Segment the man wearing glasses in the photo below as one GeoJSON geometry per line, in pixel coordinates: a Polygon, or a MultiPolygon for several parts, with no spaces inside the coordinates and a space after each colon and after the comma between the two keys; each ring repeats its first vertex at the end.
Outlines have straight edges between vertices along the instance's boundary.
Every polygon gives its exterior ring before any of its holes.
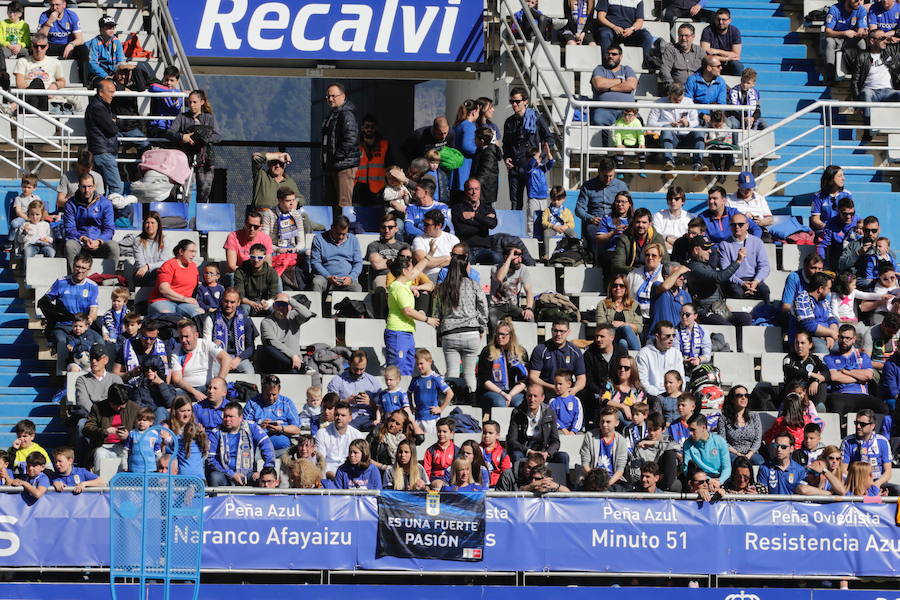
{"type": "Polygon", "coordinates": [[[822,232],[822,236],[817,245],[817,254],[824,259],[827,267],[833,270],[838,266],[840,256],[843,251],[845,241],[855,237],[858,220],[855,210],[855,204],[852,198],[846,197],[838,200],[838,214],[827,221],[822,232]]]}
{"type": "MultiPolygon", "coordinates": [[[[613,43],[607,49],[604,56],[604,63],[595,68],[591,76],[591,84],[593,91],[593,100],[597,101],[631,103],[635,102],[635,92],[637,85],[637,77],[633,69],[626,65],[621,65],[622,55],[622,46],[613,43]]],[[[594,108],[591,112],[591,124],[597,126],[608,126],[613,124],[621,113],[621,108],[594,108]]],[[[604,130],[603,135],[604,145],[609,147],[612,134],[611,130],[604,130]]]]}
{"type": "Polygon", "coordinates": [[[529,107],[529,95],[525,87],[512,87],[509,100],[514,114],[507,118],[504,124],[502,141],[503,145],[503,154],[508,173],[508,180],[510,201],[513,210],[522,210],[524,197],[529,177],[529,150],[533,148],[543,148],[545,144],[555,147],[555,138],[543,117],[534,109],[529,107]]]}
{"type": "Polygon", "coordinates": [[[791,459],[791,453],[794,446],[790,433],[784,432],[777,435],[769,447],[772,458],[759,467],[757,474],[757,482],[766,489],[766,494],[777,495],[787,495],[794,494],[815,495],[821,493],[819,489],[806,484],[807,469],[791,459]]]}
{"type": "Polygon", "coordinates": [[[746,251],[745,257],[727,283],[723,285],[723,290],[727,298],[744,298],[759,299],[768,304],[771,292],[765,282],[770,272],[770,265],[764,245],[760,238],[749,234],[750,219],[744,213],[736,213],[730,219],[731,236],[718,245],[719,268],[724,269],[736,260],[738,251],[742,249],[746,251]]]}
{"type": "MultiPolygon", "coordinates": [[[[900,51],[900,47],[893,43],[885,31],[878,29],[874,29],[868,32],[868,51],[862,51],[856,48],[848,49],[845,59],[851,78],[851,97],[857,100],[867,102],[900,102],[900,51]]],[[[870,116],[870,110],[865,108],[862,115],[868,120],[870,116]]],[[[871,130],[866,130],[867,137],[871,138],[871,130]]]]}
{"type": "Polygon", "coordinates": [[[872,468],[872,475],[876,486],[883,487],[890,481],[892,473],[892,455],[889,442],[884,436],[876,433],[877,424],[874,411],[870,409],[863,409],[856,413],[855,421],[851,424],[855,427],[855,433],[844,438],[841,443],[841,473],[845,474],[849,463],[858,461],[870,464],[872,468]]]}
{"type": "Polygon", "coordinates": [[[369,274],[370,274],[372,290],[385,287],[389,263],[395,259],[403,249],[410,248],[408,244],[396,239],[398,228],[396,216],[392,213],[387,213],[382,217],[379,229],[379,239],[369,244],[366,249],[366,256],[370,264],[369,274]]]}
{"type": "Polygon", "coordinates": [[[674,344],[676,332],[673,324],[666,320],[659,320],[653,330],[653,337],[638,353],[636,357],[640,380],[649,395],[658,396],[663,395],[665,391],[663,380],[665,373],[671,370],[677,371],[683,378],[685,374],[682,355],[679,349],[674,344]]]}
{"type": "Polygon", "coordinates": [[[340,207],[351,206],[356,173],[360,163],[359,128],[354,105],[347,100],[344,86],[333,82],[326,90],[326,100],[331,109],[322,126],[322,161],[325,183],[325,196],[326,204],[331,205],[336,214],[340,214],[340,207]]]}
{"type": "Polygon", "coordinates": [[[270,236],[262,230],[262,218],[261,213],[255,210],[250,210],[245,218],[244,228],[230,233],[223,247],[226,252],[226,273],[233,273],[245,262],[249,259],[251,247],[255,244],[262,244],[268,257],[272,252],[272,244],[270,236]]]}
{"type": "Polygon", "coordinates": [[[870,215],[862,219],[861,232],[859,222],[857,226],[857,235],[846,243],[841,253],[838,265],[838,272],[853,271],[857,277],[857,287],[864,290],[868,290],[876,273],[872,267],[877,264],[877,255],[876,242],[880,234],[880,222],[876,216],[870,215]]]}
{"type": "Polygon", "coordinates": [[[144,371],[143,367],[148,360],[153,357],[159,358],[163,366],[163,370],[159,373],[165,381],[169,379],[169,355],[174,353],[174,339],[165,341],[159,338],[160,322],[147,318],[142,323],[138,335],[133,338],[124,338],[116,358],[116,363],[112,372],[120,376],[129,385],[136,385],[144,371]]]}
{"type": "Polygon", "coordinates": [[[868,393],[868,384],[874,377],[871,360],[869,356],[855,347],[857,337],[854,325],[845,323],[839,327],[837,343],[823,359],[830,372],[830,379],[826,401],[828,411],[843,414],[864,409],[869,409],[883,414],[887,412],[885,404],[868,393]]]}
{"type": "MultiPolygon", "coordinates": [[[[31,52],[29,56],[24,56],[17,59],[14,67],[15,87],[19,89],[32,89],[53,90],[65,88],[67,83],[62,70],[59,58],[48,56],[48,40],[46,34],[34,33],[31,37],[31,52]]],[[[28,98],[28,102],[40,110],[47,111],[49,106],[48,96],[34,96],[28,98]]]]}
{"type": "MultiPolygon", "coordinates": [[[[708,56],[703,59],[702,68],[687,79],[685,83],[685,95],[693,100],[695,104],[727,104],[727,98],[728,86],[721,76],[722,64],[720,59],[714,56],[708,56]]],[[[710,119],[710,111],[702,108],[699,112],[702,122],[708,126],[710,119]]]]}
{"type": "Polygon", "coordinates": [[[234,274],[234,286],[240,298],[239,311],[246,316],[266,316],[271,311],[273,298],[279,291],[280,279],[277,272],[268,264],[264,244],[256,243],[251,247],[249,257],[234,274]]]}
{"type": "Polygon", "coordinates": [[[287,187],[292,190],[298,201],[298,205],[303,205],[303,198],[295,181],[285,172],[286,166],[292,162],[291,156],[286,152],[274,152],[260,153],[252,153],[250,168],[253,180],[253,189],[251,206],[259,211],[271,210],[276,206],[278,190],[282,187],[287,187]]]}

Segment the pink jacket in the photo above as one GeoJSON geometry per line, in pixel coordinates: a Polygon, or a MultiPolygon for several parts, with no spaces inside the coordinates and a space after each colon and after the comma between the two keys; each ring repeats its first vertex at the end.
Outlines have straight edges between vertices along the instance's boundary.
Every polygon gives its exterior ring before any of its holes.
{"type": "Polygon", "coordinates": [[[184,186],[190,175],[190,168],[187,157],[181,150],[173,149],[152,149],[147,151],[142,155],[139,167],[142,171],[153,170],[165,174],[173,181],[184,186]]]}

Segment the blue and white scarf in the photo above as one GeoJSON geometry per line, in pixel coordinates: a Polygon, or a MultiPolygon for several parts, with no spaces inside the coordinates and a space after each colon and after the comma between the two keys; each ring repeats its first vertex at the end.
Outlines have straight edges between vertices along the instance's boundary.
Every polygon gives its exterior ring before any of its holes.
{"type": "Polygon", "coordinates": [[[217,451],[217,456],[221,465],[226,468],[230,468],[230,458],[228,436],[237,434],[239,438],[235,463],[234,471],[244,474],[251,472],[255,453],[253,446],[249,421],[243,421],[239,431],[233,434],[224,432],[221,428],[219,432],[220,438],[217,451]]]}
{"type": "Polygon", "coordinates": [[[523,363],[514,357],[507,363],[507,359],[505,354],[501,352],[500,356],[492,361],[491,368],[491,381],[503,391],[508,391],[511,387],[508,375],[508,367],[511,367],[520,374],[521,378],[527,377],[527,369],[523,363]]]}
{"type": "Polygon", "coordinates": [[[529,134],[533,134],[537,131],[538,115],[537,111],[533,108],[528,107],[525,111],[523,117],[523,122],[522,127],[525,132],[529,134]]]}
{"type": "Polygon", "coordinates": [[[680,348],[682,355],[685,359],[690,358],[700,358],[702,351],[702,343],[704,331],[699,325],[695,325],[689,330],[680,326],[677,331],[680,348]]]}
{"type": "MultiPolygon", "coordinates": [[[[235,341],[235,347],[236,355],[239,356],[244,352],[246,346],[245,325],[245,317],[241,311],[236,311],[235,315],[232,319],[232,331],[235,341]]],[[[227,351],[228,345],[228,325],[223,315],[217,311],[213,318],[213,340],[216,345],[227,351]]]]}
{"type": "Polygon", "coordinates": [[[650,297],[653,283],[657,280],[662,270],[662,263],[651,273],[649,273],[645,270],[643,274],[644,279],[636,294],[638,303],[644,315],[649,314],[650,306],[650,297]]]}

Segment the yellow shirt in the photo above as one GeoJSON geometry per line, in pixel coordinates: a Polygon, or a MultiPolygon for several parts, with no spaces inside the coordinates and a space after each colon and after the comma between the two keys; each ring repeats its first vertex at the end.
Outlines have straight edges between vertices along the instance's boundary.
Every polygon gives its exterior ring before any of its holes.
{"type": "Polygon", "coordinates": [[[27,458],[32,452],[37,452],[45,456],[47,468],[52,468],[52,463],[48,454],[41,446],[34,442],[33,441],[29,447],[16,450],[10,467],[17,473],[21,472],[24,473],[25,463],[27,458]]]}
{"type": "Polygon", "coordinates": [[[412,283],[406,282],[395,281],[388,286],[388,315],[386,323],[386,329],[390,330],[414,333],[416,329],[415,320],[404,313],[403,309],[407,307],[414,307],[415,303],[415,298],[411,289],[412,283]]]}

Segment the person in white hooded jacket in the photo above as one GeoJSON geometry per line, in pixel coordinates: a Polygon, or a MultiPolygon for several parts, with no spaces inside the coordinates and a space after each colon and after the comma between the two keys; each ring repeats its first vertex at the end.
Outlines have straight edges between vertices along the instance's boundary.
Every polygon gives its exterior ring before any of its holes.
{"type": "Polygon", "coordinates": [[[659,320],[653,330],[653,337],[649,339],[647,344],[638,353],[636,359],[640,380],[648,394],[655,396],[663,394],[665,389],[663,381],[665,373],[671,370],[675,370],[684,377],[683,357],[678,347],[674,345],[675,331],[673,324],[666,320],[659,320]]]}

